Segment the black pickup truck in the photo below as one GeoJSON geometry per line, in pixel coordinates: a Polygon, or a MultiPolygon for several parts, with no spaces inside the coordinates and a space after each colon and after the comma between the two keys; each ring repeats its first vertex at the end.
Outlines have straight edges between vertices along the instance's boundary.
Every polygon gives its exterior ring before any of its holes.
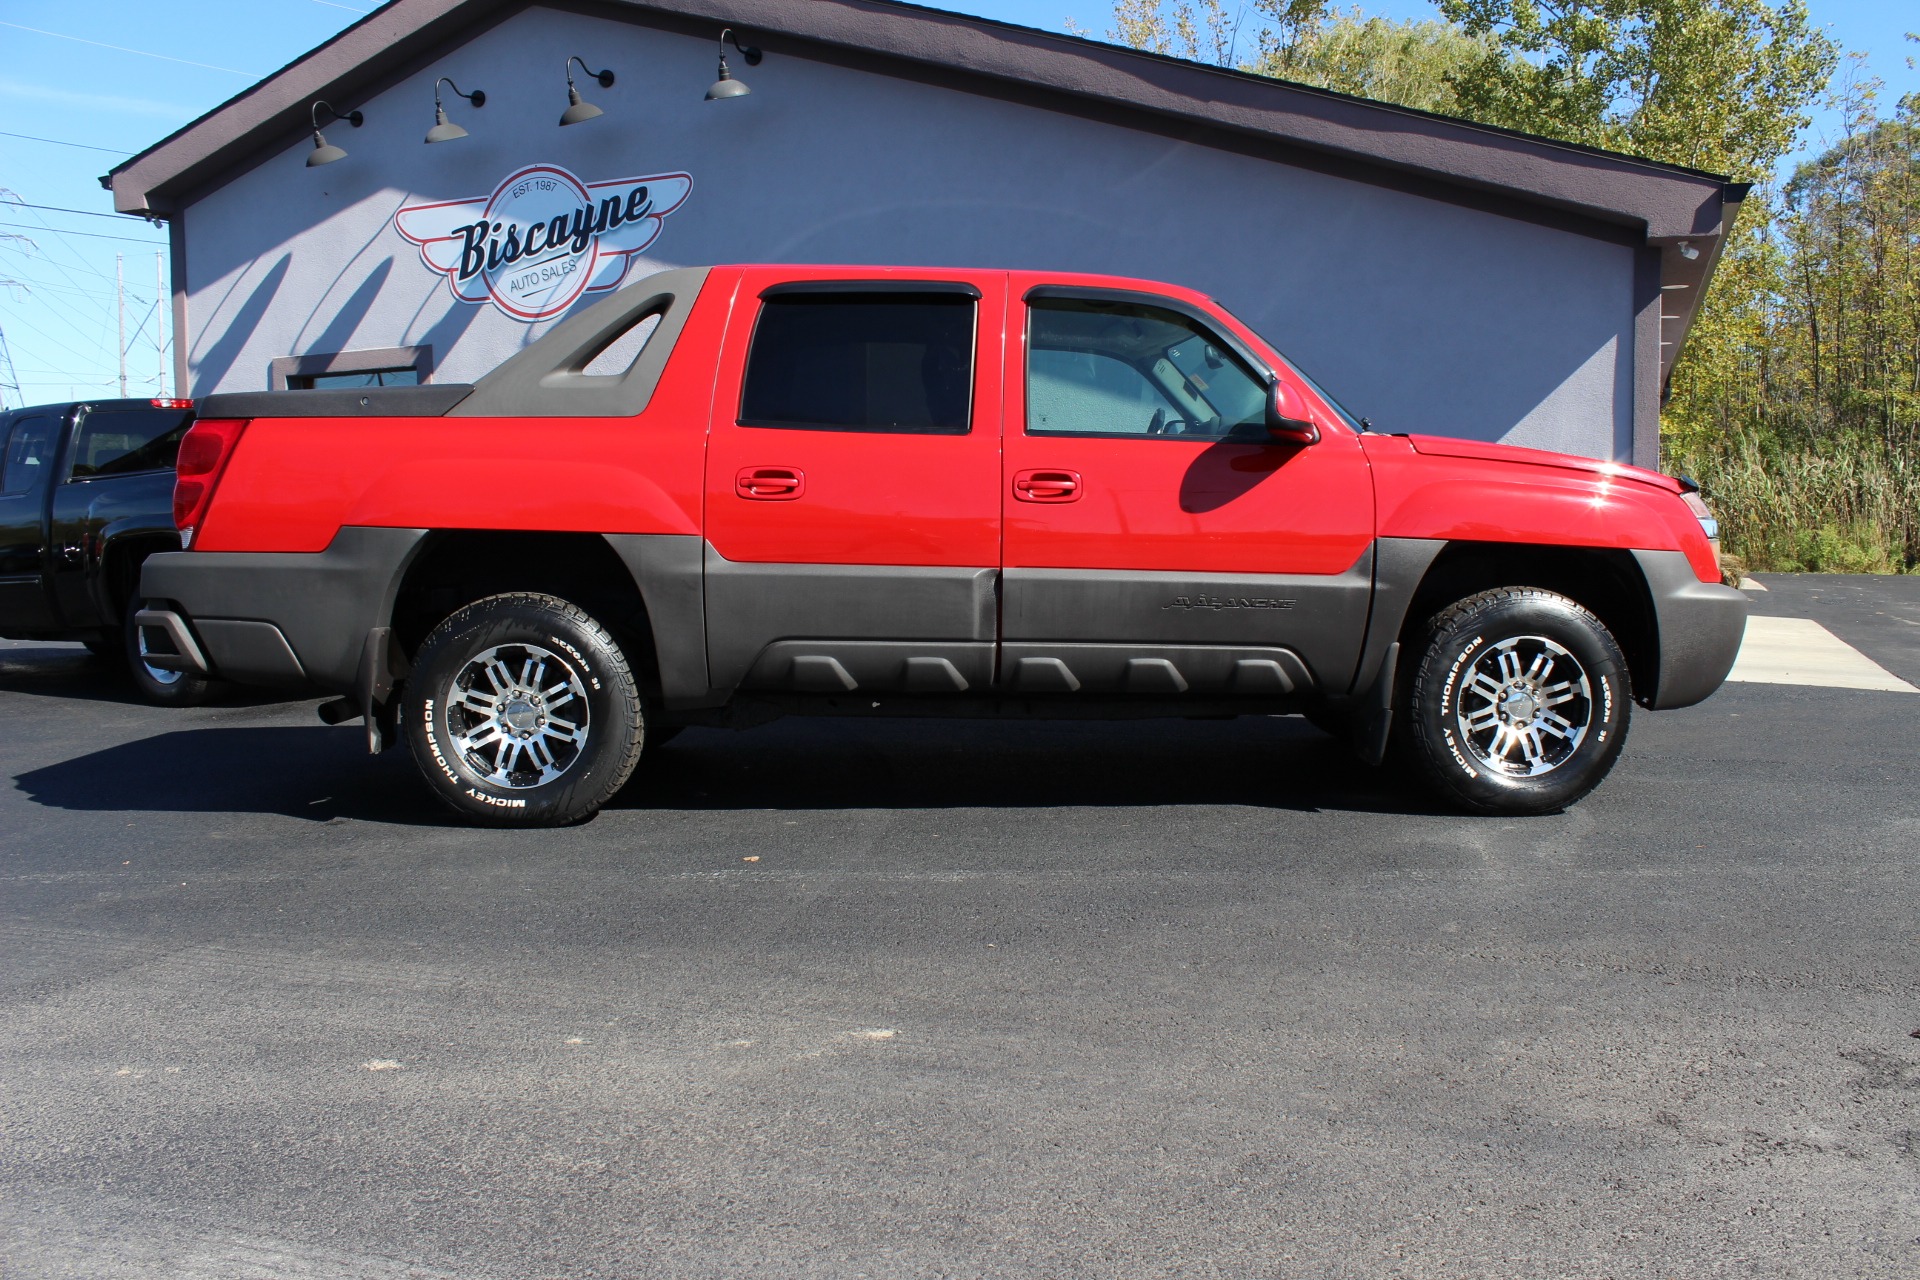
{"type": "Polygon", "coordinates": [[[181,439],[194,419],[192,401],[180,399],[119,399],[0,410],[0,638],[83,641],[94,653],[130,668],[136,686],[151,702],[190,706],[206,697],[209,680],[147,665],[140,631],[131,625],[142,562],[153,552],[180,549],[172,510],[175,460],[181,439]]]}

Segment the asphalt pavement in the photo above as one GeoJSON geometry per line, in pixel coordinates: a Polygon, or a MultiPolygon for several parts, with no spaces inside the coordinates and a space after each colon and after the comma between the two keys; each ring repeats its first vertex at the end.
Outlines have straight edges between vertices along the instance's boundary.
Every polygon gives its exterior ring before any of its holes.
{"type": "MultiPolygon", "coordinates": [[[[1354,763],[1300,719],[1098,724],[784,721],[743,734],[694,729],[653,754],[612,810],[569,831],[492,833],[450,824],[399,751],[367,758],[359,726],[322,727],[309,703],[244,698],[181,713],[144,707],[76,646],[0,644],[0,1077],[0,1276],[310,1280],[783,1277],[1909,1277],[1920,1255],[1920,697],[1741,683],[1692,710],[1638,715],[1615,775],[1563,816],[1463,818],[1354,763]]],[[[1814,618],[1905,680],[1920,681],[1920,581],[1767,579],[1760,610],[1814,618]]]]}

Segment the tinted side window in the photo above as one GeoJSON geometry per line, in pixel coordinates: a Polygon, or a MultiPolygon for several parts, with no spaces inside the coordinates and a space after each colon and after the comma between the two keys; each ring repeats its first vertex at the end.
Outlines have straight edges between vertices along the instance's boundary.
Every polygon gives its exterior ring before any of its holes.
{"type": "Polygon", "coordinates": [[[749,352],[739,421],[746,426],[961,435],[969,430],[973,374],[974,300],[958,294],[794,293],[765,299],[749,352]]]}
{"type": "Polygon", "coordinates": [[[79,479],[173,469],[181,438],[191,424],[193,413],[183,410],[139,409],[135,410],[96,410],[85,415],[75,447],[71,478],[79,479]]]}
{"type": "Polygon", "coordinates": [[[1267,383],[1221,340],[1193,320],[1174,310],[1127,302],[1043,298],[1030,303],[1027,433],[1039,435],[1154,436],[1264,441],[1267,383]]]}
{"type": "Polygon", "coordinates": [[[16,419],[5,441],[4,469],[0,469],[0,493],[13,494],[28,492],[36,487],[51,463],[57,421],[47,415],[16,419]]]}

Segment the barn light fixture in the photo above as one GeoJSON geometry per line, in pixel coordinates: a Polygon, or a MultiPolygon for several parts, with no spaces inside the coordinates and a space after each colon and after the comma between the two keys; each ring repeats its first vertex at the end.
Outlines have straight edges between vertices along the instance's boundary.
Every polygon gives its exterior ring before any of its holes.
{"type": "Polygon", "coordinates": [[[725,50],[729,38],[748,66],[757,66],[762,60],[763,55],[759,48],[741,44],[737,36],[729,29],[724,29],[720,37],[720,51],[717,81],[706,91],[705,100],[712,101],[745,96],[751,92],[750,87],[742,81],[733,78],[728,65],[725,50]]]}
{"type": "Polygon", "coordinates": [[[583,70],[604,88],[612,86],[616,80],[612,70],[593,71],[583,59],[574,56],[567,59],[566,68],[569,105],[558,122],[563,126],[573,125],[603,115],[602,110],[581,98],[574,82],[572,71],[573,64],[578,62],[583,70]]]}
{"type": "Polygon", "coordinates": [[[312,104],[311,113],[314,149],[309,155],[306,162],[307,167],[316,167],[332,163],[347,157],[348,152],[343,148],[327,143],[320,129],[320,113],[324,110],[332,120],[345,120],[358,129],[364,122],[364,114],[358,110],[342,114],[323,100],[317,100],[312,104]]]}
{"type": "Polygon", "coordinates": [[[435,83],[434,90],[436,123],[425,136],[425,142],[431,144],[467,137],[469,132],[461,126],[448,120],[441,100],[440,85],[445,84],[451,87],[454,94],[469,101],[474,108],[484,107],[486,99],[485,91],[477,89],[471,93],[462,93],[450,77],[442,76],[435,83]]]}

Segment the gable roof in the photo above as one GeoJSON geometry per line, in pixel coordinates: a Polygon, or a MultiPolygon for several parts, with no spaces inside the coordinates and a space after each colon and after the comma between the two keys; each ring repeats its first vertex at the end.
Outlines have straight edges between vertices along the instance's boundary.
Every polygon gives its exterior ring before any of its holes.
{"type": "MultiPolygon", "coordinates": [[[[1545,219],[1661,251],[1661,283],[1673,300],[1662,372],[1671,364],[1746,188],[1715,175],[1166,56],[890,0],[605,0],[584,7],[597,16],[709,36],[728,25],[772,52],[844,63],[1172,135],[1205,145],[1245,151],[1531,219],[1545,219]]],[[[532,6],[525,0],[393,0],[326,42],[112,170],[103,180],[120,212],[165,218],[196,193],[306,132],[315,98],[348,108],[423,65],[439,51],[532,6]]]]}

